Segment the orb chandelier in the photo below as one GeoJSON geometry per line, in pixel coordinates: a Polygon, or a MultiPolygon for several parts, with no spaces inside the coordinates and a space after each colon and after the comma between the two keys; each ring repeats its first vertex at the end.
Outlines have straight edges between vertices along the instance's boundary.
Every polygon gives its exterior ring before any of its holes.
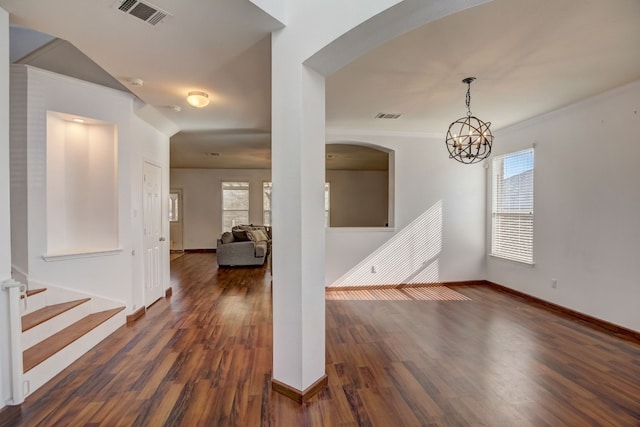
{"type": "Polygon", "coordinates": [[[461,80],[468,85],[466,96],[467,116],[454,121],[449,127],[446,138],[446,145],[451,158],[465,164],[469,164],[476,163],[486,158],[490,155],[493,140],[493,136],[489,128],[491,124],[490,122],[484,122],[472,115],[470,108],[471,97],[470,92],[470,84],[477,79],[474,77],[469,77],[461,80]]]}

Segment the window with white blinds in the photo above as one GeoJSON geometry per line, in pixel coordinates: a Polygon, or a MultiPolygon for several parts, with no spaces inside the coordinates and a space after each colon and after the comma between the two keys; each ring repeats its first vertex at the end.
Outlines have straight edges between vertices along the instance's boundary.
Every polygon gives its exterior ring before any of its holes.
{"type": "Polygon", "coordinates": [[[272,189],[272,182],[263,182],[263,225],[271,225],[271,211],[272,189]]]}
{"type": "Polygon", "coordinates": [[[491,254],[494,256],[526,263],[533,264],[534,189],[534,148],[495,157],[492,162],[492,241],[491,254]]]}
{"type": "Polygon", "coordinates": [[[249,182],[222,182],[222,201],[223,231],[231,231],[233,226],[245,224],[249,224],[249,182]]]}

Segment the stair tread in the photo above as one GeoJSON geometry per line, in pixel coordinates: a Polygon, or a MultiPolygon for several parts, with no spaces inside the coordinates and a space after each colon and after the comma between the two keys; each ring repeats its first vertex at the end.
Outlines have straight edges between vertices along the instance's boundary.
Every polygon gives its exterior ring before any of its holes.
{"type": "MultiPolygon", "coordinates": [[[[26,292],[26,296],[28,297],[43,292],[47,290],[46,288],[40,288],[36,289],[28,290],[26,292]]],[[[21,295],[21,299],[23,299],[25,295],[21,295]]]]}
{"type": "Polygon", "coordinates": [[[82,299],[46,306],[43,308],[22,316],[22,332],[26,331],[50,319],[90,300],[90,298],[84,298],[82,299]]]}
{"type": "Polygon", "coordinates": [[[28,371],[78,339],[116,314],[124,309],[124,306],[91,314],[57,333],[51,336],[23,352],[23,360],[24,372],[28,371]]]}

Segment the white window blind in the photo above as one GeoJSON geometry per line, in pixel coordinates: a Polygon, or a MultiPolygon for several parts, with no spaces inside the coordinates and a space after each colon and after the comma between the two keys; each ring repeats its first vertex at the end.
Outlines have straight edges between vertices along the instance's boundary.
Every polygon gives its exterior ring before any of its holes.
{"type": "Polygon", "coordinates": [[[180,220],[179,215],[179,193],[169,193],[169,222],[177,222],[180,220]]]}
{"type": "Polygon", "coordinates": [[[324,209],[325,227],[330,227],[330,183],[326,181],[325,185],[324,204],[324,209]]]}
{"type": "Polygon", "coordinates": [[[526,150],[495,157],[492,162],[492,243],[491,254],[498,257],[533,264],[534,190],[534,151],[532,147],[526,150]]]}
{"type": "Polygon", "coordinates": [[[249,223],[249,182],[222,182],[223,231],[231,231],[233,226],[249,223]]]}
{"type": "Polygon", "coordinates": [[[272,182],[263,182],[263,225],[271,225],[271,210],[272,188],[272,182]]]}

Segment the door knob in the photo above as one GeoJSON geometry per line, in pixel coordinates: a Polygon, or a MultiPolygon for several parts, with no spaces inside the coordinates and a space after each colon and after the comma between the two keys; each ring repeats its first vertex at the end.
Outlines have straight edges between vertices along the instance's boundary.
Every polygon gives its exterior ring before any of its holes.
{"type": "Polygon", "coordinates": [[[160,236],[159,241],[162,241],[160,242],[167,240],[163,237],[161,237],[160,236]]]}

